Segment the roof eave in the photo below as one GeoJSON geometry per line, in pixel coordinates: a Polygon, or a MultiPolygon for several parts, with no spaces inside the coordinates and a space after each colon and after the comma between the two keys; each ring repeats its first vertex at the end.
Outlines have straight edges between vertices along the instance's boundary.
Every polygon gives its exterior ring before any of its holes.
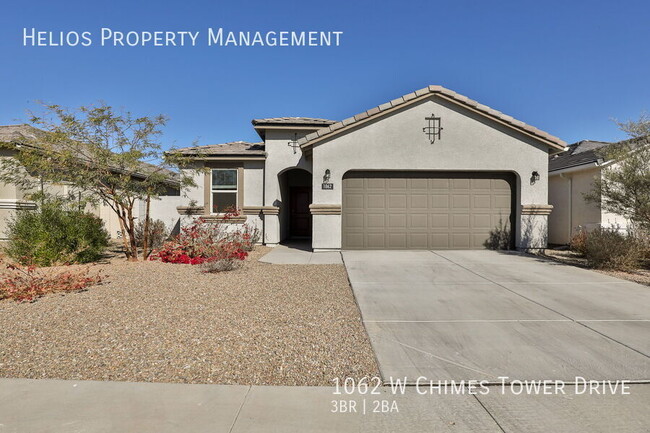
{"type": "Polygon", "coordinates": [[[438,86],[429,86],[396,99],[334,124],[320,128],[313,137],[306,136],[300,146],[304,151],[319,143],[330,139],[342,133],[411,105],[433,97],[438,97],[456,104],[526,135],[547,145],[557,153],[564,151],[567,147],[565,142],[541,131],[536,128],[527,125],[486,106],[480,104],[454,92],[438,86]],[[510,118],[514,122],[521,124],[521,126],[508,122],[504,118],[510,118]],[[557,139],[553,140],[536,133],[538,131],[552,138],[557,139]]]}

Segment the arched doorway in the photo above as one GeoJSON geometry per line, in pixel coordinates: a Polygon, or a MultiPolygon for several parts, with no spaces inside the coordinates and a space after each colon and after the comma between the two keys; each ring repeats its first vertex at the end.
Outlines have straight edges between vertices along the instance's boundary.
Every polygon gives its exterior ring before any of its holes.
{"type": "Polygon", "coordinates": [[[311,239],[312,233],[312,218],[309,206],[312,202],[312,174],[306,170],[298,168],[293,168],[282,172],[279,176],[280,189],[282,200],[282,204],[279,215],[280,219],[280,240],[297,239],[311,239]]]}

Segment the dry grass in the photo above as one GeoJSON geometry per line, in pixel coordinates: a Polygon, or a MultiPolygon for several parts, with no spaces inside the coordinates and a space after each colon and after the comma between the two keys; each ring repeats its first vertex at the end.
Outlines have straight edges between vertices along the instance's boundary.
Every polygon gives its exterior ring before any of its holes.
{"type": "MultiPolygon", "coordinates": [[[[591,269],[596,272],[631,281],[641,284],[650,286],[650,270],[642,269],[638,269],[634,271],[621,271],[609,270],[591,269]]],[[[575,266],[583,267],[587,268],[587,261],[583,257],[576,253],[569,250],[558,250],[546,249],[543,256],[550,258],[550,259],[575,266]]]]}
{"type": "Polygon", "coordinates": [[[269,250],[259,246],[242,268],[227,273],[205,274],[196,266],[151,262],[129,263],[117,258],[101,266],[106,274],[105,283],[83,292],[48,295],[33,303],[0,302],[0,377],[200,383],[291,385],[329,385],[334,377],[377,375],[378,371],[372,350],[351,291],[343,265],[271,265],[258,262],[258,258],[269,250]]]}

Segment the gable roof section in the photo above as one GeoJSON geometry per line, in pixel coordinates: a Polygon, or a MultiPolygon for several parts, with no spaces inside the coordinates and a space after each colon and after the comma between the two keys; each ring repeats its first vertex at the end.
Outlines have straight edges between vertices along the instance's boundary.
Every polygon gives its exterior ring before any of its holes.
{"type": "Polygon", "coordinates": [[[549,172],[552,172],[569,168],[596,163],[600,157],[597,154],[597,150],[611,144],[612,143],[598,141],[584,140],[579,142],[571,144],[566,151],[552,156],[549,159],[549,172]]]}
{"type": "Polygon", "coordinates": [[[187,156],[201,157],[218,156],[222,156],[235,157],[239,156],[246,157],[252,157],[256,156],[266,157],[265,146],[263,142],[258,142],[254,143],[242,141],[236,141],[225,143],[181,148],[173,150],[172,152],[187,156]]]}
{"type": "Polygon", "coordinates": [[[303,149],[307,149],[322,141],[333,137],[365,122],[379,118],[396,110],[426,99],[434,95],[467,108],[484,116],[519,131],[540,141],[557,150],[564,150],[566,143],[562,140],[516,119],[441,86],[432,85],[408,94],[341,121],[322,128],[299,139],[298,143],[303,149]]]}
{"type": "Polygon", "coordinates": [[[321,127],[330,125],[336,123],[336,121],[320,118],[298,117],[277,117],[275,118],[270,118],[254,119],[250,122],[256,127],[265,126],[316,126],[321,127]]]}

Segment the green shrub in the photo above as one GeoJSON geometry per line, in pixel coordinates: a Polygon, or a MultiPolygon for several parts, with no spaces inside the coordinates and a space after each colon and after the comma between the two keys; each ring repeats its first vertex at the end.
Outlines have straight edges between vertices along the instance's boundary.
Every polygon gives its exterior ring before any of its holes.
{"type": "Polygon", "coordinates": [[[642,241],[631,235],[622,234],[617,228],[597,228],[586,233],[584,243],[584,256],[589,266],[600,269],[629,270],[637,269],[640,265],[644,257],[645,251],[645,247],[642,241]]]}
{"type": "Polygon", "coordinates": [[[93,215],[77,209],[59,200],[50,200],[42,203],[37,210],[19,210],[8,222],[8,244],[5,251],[8,256],[22,264],[45,266],[74,263],[86,263],[98,260],[108,245],[109,236],[104,227],[101,219],[93,215]]]}

